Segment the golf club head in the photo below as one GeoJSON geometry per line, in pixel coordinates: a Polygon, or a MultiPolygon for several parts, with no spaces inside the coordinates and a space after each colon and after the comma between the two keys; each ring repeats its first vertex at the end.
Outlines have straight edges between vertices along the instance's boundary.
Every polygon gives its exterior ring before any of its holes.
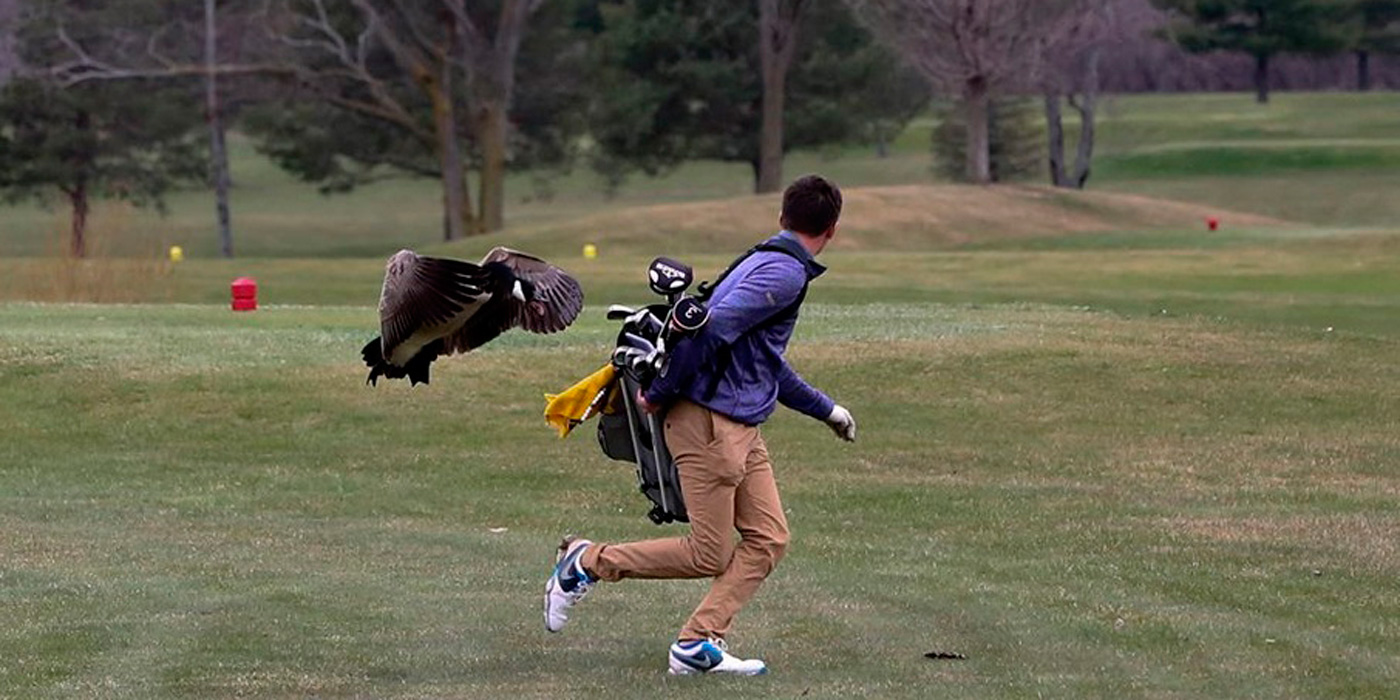
{"type": "Polygon", "coordinates": [[[626,318],[623,329],[627,332],[649,338],[656,338],[662,330],[662,320],[656,316],[650,308],[642,308],[626,318]]]}
{"type": "Polygon", "coordinates": [[[648,279],[650,287],[657,294],[670,297],[679,294],[689,287],[693,280],[693,272],[692,268],[676,260],[664,257],[658,257],[648,266],[648,279]]]}
{"type": "Polygon", "coordinates": [[[684,296],[674,306],[670,317],[672,329],[677,332],[688,335],[697,331],[705,325],[708,320],[708,308],[703,304],[691,296],[684,296]]]}
{"type": "Polygon", "coordinates": [[[614,352],[611,359],[614,367],[630,374],[634,379],[644,382],[656,371],[661,359],[658,353],[654,350],[649,351],[633,347],[619,347],[614,352]]]}
{"type": "Polygon", "coordinates": [[[629,332],[623,332],[623,339],[629,347],[636,348],[648,353],[657,351],[657,347],[652,341],[629,332]]]}
{"type": "Polygon", "coordinates": [[[619,369],[623,369],[631,367],[646,357],[649,353],[642,349],[630,347],[619,347],[614,350],[612,357],[612,364],[619,369]]]}
{"type": "Polygon", "coordinates": [[[635,308],[617,304],[613,304],[608,307],[606,315],[607,320],[622,320],[637,312],[635,308]]]}

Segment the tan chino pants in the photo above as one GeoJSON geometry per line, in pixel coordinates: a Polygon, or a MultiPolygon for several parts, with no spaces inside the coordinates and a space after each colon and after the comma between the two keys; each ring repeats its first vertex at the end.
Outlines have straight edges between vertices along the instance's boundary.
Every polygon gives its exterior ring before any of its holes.
{"type": "Polygon", "coordinates": [[[669,579],[715,577],[709,592],[682,628],[678,639],[725,638],[736,614],[752,597],[786,551],[789,533],[765,444],[757,427],[740,424],[691,402],[681,401],[669,408],[664,427],[667,444],[676,461],[690,521],[690,535],[619,544],[598,544],[587,549],[581,558],[584,568],[605,582],[629,578],[669,579]],[[735,545],[733,533],[736,529],[741,539],[735,545]]]}

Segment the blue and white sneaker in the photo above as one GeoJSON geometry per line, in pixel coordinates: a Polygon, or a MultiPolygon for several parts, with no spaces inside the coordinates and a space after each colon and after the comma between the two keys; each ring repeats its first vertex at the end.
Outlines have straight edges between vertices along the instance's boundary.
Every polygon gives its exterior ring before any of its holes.
{"type": "Polygon", "coordinates": [[[726,643],[721,639],[709,639],[707,640],[677,641],[671,645],[669,656],[669,673],[673,675],[720,673],[749,676],[767,674],[766,664],[761,660],[756,659],[744,660],[728,653],[726,643]]]}
{"type": "Polygon", "coordinates": [[[546,630],[559,633],[568,621],[568,609],[585,597],[595,582],[584,570],[580,562],[581,554],[592,544],[590,540],[579,539],[569,536],[564,539],[560,546],[556,565],[546,584],[544,612],[546,630]]]}

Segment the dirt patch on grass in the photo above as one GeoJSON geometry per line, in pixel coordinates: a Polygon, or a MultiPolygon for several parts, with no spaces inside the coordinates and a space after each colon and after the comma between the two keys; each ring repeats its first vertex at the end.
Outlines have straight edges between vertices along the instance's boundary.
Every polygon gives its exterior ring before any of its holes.
{"type": "Polygon", "coordinates": [[[1400,569],[1400,520],[1392,517],[1380,517],[1370,514],[1340,514],[1336,515],[1301,515],[1297,516],[1228,518],[1222,517],[1181,517],[1166,519],[1163,525],[1190,535],[1220,542],[1246,544],[1300,545],[1311,549],[1340,551],[1352,558],[1363,568],[1390,570],[1400,569]]]}

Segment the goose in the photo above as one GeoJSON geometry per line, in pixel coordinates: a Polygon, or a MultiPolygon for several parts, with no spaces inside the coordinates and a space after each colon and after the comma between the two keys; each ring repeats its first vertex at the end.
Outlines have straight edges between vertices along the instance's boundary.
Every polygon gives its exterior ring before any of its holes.
{"type": "Polygon", "coordinates": [[[388,258],[379,305],[381,335],[365,345],[360,354],[370,369],[366,384],[376,385],[380,375],[391,379],[408,378],[412,386],[429,383],[429,366],[438,357],[477,349],[510,328],[519,327],[534,333],[547,334],[563,330],[575,320],[582,308],[583,294],[578,281],[559,268],[535,256],[502,247],[495,247],[478,263],[419,255],[411,250],[402,250],[388,258]]]}

